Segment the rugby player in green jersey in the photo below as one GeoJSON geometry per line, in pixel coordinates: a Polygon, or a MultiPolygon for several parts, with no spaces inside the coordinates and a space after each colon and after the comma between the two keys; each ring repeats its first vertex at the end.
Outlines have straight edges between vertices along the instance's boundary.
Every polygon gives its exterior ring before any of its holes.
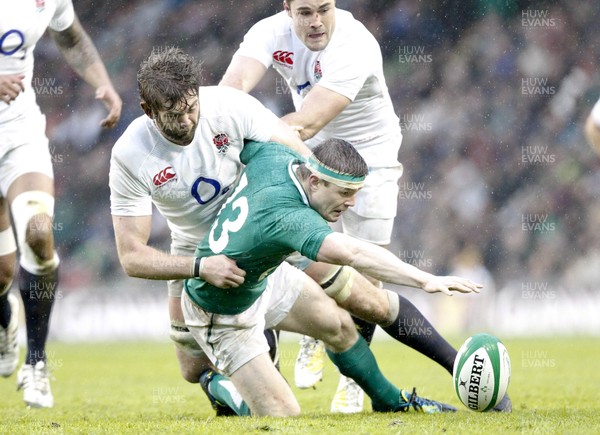
{"type": "MultiPolygon", "coordinates": [[[[371,398],[374,411],[385,412],[414,410],[430,413],[456,411],[451,406],[423,398],[394,386],[382,374],[366,342],[357,333],[349,314],[338,306],[353,297],[352,282],[358,270],[385,282],[420,288],[429,293],[479,292],[480,285],[459,277],[438,277],[405,263],[383,248],[333,231],[327,223],[337,221],[343,212],[352,206],[368,172],[367,164],[349,143],[338,139],[329,139],[316,147],[307,161],[284,146],[261,147],[259,143],[247,143],[240,157],[246,167],[233,193],[221,210],[209,233],[199,245],[195,254],[199,261],[208,256],[224,254],[246,272],[244,283],[238,287],[218,288],[199,278],[186,279],[182,307],[187,327],[218,370],[231,380],[253,415],[292,416],[300,413],[300,408],[289,386],[268,357],[269,348],[263,333],[266,327],[306,334],[324,340],[329,357],[343,374],[355,380],[371,398]],[[287,256],[296,251],[313,260],[344,266],[339,268],[322,290],[318,284],[302,272],[284,261],[287,256]]],[[[238,412],[241,403],[223,388],[208,388],[216,401],[224,402],[238,412]]],[[[219,381],[220,374],[211,378],[219,381]]]]}

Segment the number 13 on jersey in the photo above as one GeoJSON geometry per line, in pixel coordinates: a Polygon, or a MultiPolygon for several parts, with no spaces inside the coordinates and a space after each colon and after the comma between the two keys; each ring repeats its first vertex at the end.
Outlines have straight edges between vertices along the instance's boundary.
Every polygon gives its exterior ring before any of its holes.
{"type": "Polygon", "coordinates": [[[243,173],[239,183],[232,195],[223,206],[211,228],[209,235],[209,247],[215,254],[219,254],[226,248],[229,241],[229,232],[234,233],[240,230],[248,217],[248,198],[244,196],[238,196],[240,193],[248,184],[246,174],[243,173]],[[221,226],[220,236],[215,240],[215,231],[221,226]],[[234,219],[228,219],[233,216],[236,209],[240,211],[234,219]],[[231,208],[228,207],[231,202],[231,208]]]}

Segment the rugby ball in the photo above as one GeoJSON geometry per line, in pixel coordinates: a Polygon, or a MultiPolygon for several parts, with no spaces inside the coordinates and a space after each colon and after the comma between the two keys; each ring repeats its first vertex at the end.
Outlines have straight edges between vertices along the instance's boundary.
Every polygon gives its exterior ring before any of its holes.
{"type": "Polygon", "coordinates": [[[453,380],[455,390],[461,402],[471,410],[481,412],[488,411],[493,408],[503,399],[509,385],[511,370],[510,361],[507,349],[497,338],[489,334],[482,333],[469,337],[459,349],[453,368],[453,380]]]}

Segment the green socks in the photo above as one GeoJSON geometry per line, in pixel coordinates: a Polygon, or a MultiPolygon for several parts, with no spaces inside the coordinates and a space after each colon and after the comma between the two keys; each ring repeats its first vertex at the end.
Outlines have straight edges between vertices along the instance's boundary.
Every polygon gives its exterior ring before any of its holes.
{"type": "Polygon", "coordinates": [[[358,340],[351,348],[344,352],[336,353],[327,350],[328,356],[344,376],[352,378],[365,392],[371,399],[374,411],[381,412],[388,412],[396,410],[402,402],[400,395],[400,390],[388,381],[380,370],[374,357],[366,341],[359,335],[358,340]]]}
{"type": "MultiPolygon", "coordinates": [[[[359,336],[357,341],[351,348],[344,352],[336,353],[327,350],[328,356],[342,374],[355,380],[371,399],[374,412],[388,412],[395,411],[403,401],[400,394],[400,390],[388,381],[380,370],[373,354],[364,338],[359,336]]],[[[209,384],[209,390],[212,396],[220,403],[228,406],[241,416],[250,416],[250,410],[237,391],[230,380],[219,374],[215,374],[209,384]]]]}
{"type": "Polygon", "coordinates": [[[215,373],[212,378],[209,384],[209,390],[212,396],[220,403],[229,406],[238,416],[250,416],[251,414],[250,410],[233,384],[229,379],[219,374],[215,373]]]}

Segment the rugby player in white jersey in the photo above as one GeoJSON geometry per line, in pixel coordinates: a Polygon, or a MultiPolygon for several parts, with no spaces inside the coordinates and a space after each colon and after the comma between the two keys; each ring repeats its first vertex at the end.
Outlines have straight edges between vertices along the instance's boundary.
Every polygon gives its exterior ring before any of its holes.
{"type": "MultiPolygon", "coordinates": [[[[145,114],[133,121],[113,147],[110,167],[111,212],[120,262],[128,275],[145,279],[168,280],[169,308],[172,338],[176,344],[176,353],[182,375],[190,383],[198,383],[201,374],[212,366],[185,326],[180,303],[184,278],[199,277],[220,288],[235,287],[243,283],[245,274],[233,261],[222,255],[207,257],[200,262],[193,254],[198,243],[208,231],[219,210],[230,194],[243,166],[239,157],[246,140],[279,142],[305,155],[310,152],[293,130],[254,98],[238,90],[224,87],[201,87],[201,64],[178,48],[169,47],[155,50],[141,66],[137,78],[142,108],[145,114]],[[153,205],[166,220],[171,231],[171,253],[162,252],[149,245],[153,205]]],[[[219,407],[213,402],[217,414],[229,412],[226,407],[219,407]]]]}
{"type": "MultiPolygon", "coordinates": [[[[296,111],[281,118],[299,129],[299,133],[309,147],[329,138],[341,138],[352,144],[369,165],[369,172],[362,190],[357,194],[355,206],[344,214],[340,220],[343,232],[356,238],[386,247],[390,242],[397,207],[398,183],[403,169],[397,158],[402,138],[399,120],[394,110],[384,77],[381,51],[378,43],[371,33],[348,12],[335,8],[335,0],[284,0],[284,11],[258,22],[247,32],[220,83],[249,92],[257,85],[269,67],[273,67],[288,84],[296,111]]],[[[377,322],[391,336],[436,361],[451,374],[456,351],[435,329],[415,306],[405,298],[394,293],[362,288],[370,293],[374,299],[381,298],[379,304],[391,303],[384,324],[377,322]],[[424,325],[429,334],[409,333],[402,325],[424,325]]],[[[296,365],[296,386],[308,389],[322,378],[324,350],[322,342],[304,336],[296,365]]],[[[359,412],[363,406],[363,393],[354,382],[342,376],[331,406],[333,412],[359,412]]],[[[326,281],[332,272],[330,266],[296,259],[295,263],[318,282],[326,281]]],[[[355,317],[356,325],[368,342],[372,337],[375,326],[355,317]]],[[[508,398],[498,407],[509,412],[510,404],[508,398]]],[[[382,284],[371,279],[374,288],[382,284]]]]}
{"type": "Polygon", "coordinates": [[[0,375],[8,377],[16,370],[19,358],[17,337],[19,300],[9,292],[14,276],[17,246],[20,252],[19,287],[24,306],[27,334],[27,351],[24,364],[17,373],[17,385],[23,392],[25,403],[31,407],[52,407],[54,402],[49,383],[45,349],[52,306],[55,299],[59,259],[54,248],[52,229],[52,219],[54,207],[53,171],[51,157],[45,132],[45,118],[37,104],[32,82],[35,45],[47,28],[67,62],[96,92],[96,98],[102,101],[110,113],[100,122],[103,127],[113,127],[120,118],[122,102],[113,86],[95,47],[76,16],[71,0],[28,0],[5,3],[0,14],[0,375]],[[11,213],[15,228],[13,233],[10,217],[11,213]]]}

